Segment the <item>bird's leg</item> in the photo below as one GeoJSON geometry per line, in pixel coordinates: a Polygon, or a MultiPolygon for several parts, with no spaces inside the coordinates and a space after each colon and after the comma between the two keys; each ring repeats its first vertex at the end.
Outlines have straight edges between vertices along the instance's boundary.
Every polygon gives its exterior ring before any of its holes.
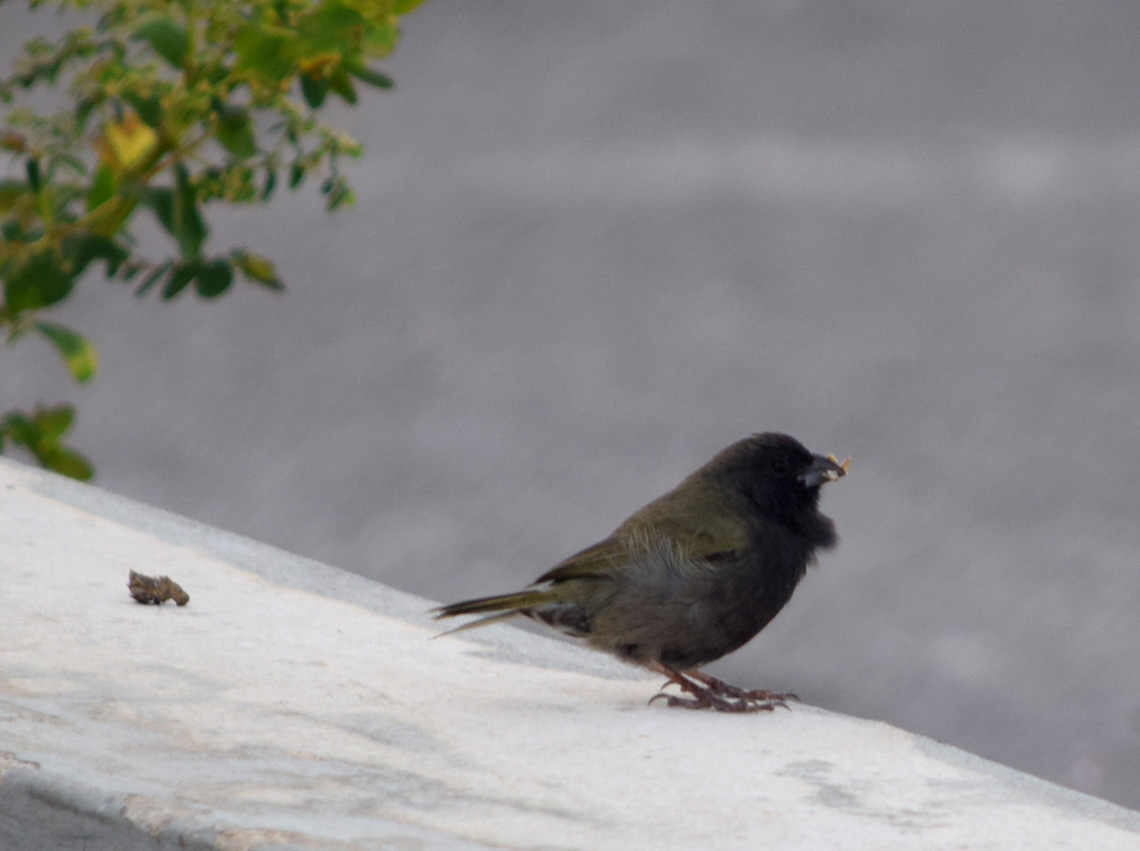
{"type": "Polygon", "coordinates": [[[729,685],[715,678],[698,671],[681,672],[660,662],[653,662],[650,667],[669,678],[662,690],[650,700],[665,699],[668,706],[695,709],[709,708],[722,712],[745,713],[774,710],[776,706],[788,707],[784,701],[789,696],[770,693],[765,691],[747,692],[729,685]],[[692,697],[684,697],[666,694],[663,689],[673,684],[692,697]]]}
{"type": "Polygon", "coordinates": [[[658,699],[665,699],[668,706],[683,706],[687,708],[701,708],[712,707],[711,703],[704,699],[705,689],[687,678],[684,674],[662,663],[656,662],[650,664],[651,669],[666,676],[668,680],[659,692],[648,702],[651,703],[658,699]],[[666,694],[664,689],[673,684],[677,685],[681,690],[695,696],[692,698],[685,698],[666,694]]]}

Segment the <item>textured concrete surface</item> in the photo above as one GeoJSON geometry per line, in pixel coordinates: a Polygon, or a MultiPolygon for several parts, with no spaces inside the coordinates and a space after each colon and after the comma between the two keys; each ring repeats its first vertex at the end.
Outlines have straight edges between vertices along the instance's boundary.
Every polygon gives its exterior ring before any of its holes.
{"type": "MultiPolygon", "coordinates": [[[[0,352],[0,408],[71,399],[81,407],[76,439],[109,489],[438,600],[514,589],[590,542],[734,440],[759,429],[787,429],[816,450],[854,456],[853,475],[823,498],[842,538],[768,630],[717,668],[733,681],[785,683],[817,706],[888,722],[1140,809],[1140,332],[1140,5],[1134,0],[706,0],[579,0],[572,2],[430,0],[407,20],[406,39],[387,67],[398,88],[340,113],[370,150],[351,170],[361,191],[358,208],[326,218],[312,187],[260,214],[216,218],[211,251],[238,242],[275,257],[291,288],[281,299],[245,289],[215,304],[140,302],[94,278],[55,319],[75,326],[100,345],[102,373],[90,387],[74,389],[45,343],[31,341],[0,352]]],[[[11,1],[0,5],[0,60],[34,27],[11,1]]],[[[59,29],[53,13],[40,12],[39,29],[59,29]]]]}
{"type": "Polygon", "coordinates": [[[0,847],[25,851],[157,848],[440,849],[511,848],[607,849],[862,848],[1140,848],[1140,814],[1061,788],[879,722],[854,719],[805,705],[761,716],[730,716],[645,706],[658,683],[603,657],[561,642],[499,627],[480,634],[431,640],[436,630],[423,613],[429,602],[227,533],[4,461],[0,472],[0,847]],[[142,606],[129,599],[124,582],[130,569],[174,577],[191,596],[188,606],[142,606]]]}

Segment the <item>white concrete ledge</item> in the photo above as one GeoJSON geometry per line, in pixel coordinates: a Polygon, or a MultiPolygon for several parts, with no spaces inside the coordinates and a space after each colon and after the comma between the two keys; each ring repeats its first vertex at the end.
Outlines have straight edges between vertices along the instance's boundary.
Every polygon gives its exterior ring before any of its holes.
{"type": "Polygon", "coordinates": [[[1140,849],[1140,814],[1059,787],[880,723],[851,719],[808,706],[757,716],[729,716],[645,706],[659,683],[596,654],[504,626],[435,641],[424,601],[331,568],[13,463],[0,460],[0,848],[13,851],[185,848],[412,849],[553,848],[563,849],[1004,848],[1140,849]],[[125,582],[130,569],[178,580],[192,597],[187,607],[138,605],[128,597],[125,582]]]}

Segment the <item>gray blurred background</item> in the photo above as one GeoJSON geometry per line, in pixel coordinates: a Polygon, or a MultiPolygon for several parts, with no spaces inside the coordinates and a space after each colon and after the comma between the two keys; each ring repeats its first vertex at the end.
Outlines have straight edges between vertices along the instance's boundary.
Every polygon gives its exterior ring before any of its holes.
{"type": "MultiPolygon", "coordinates": [[[[743,684],[794,690],[811,703],[901,726],[1138,809],[1140,799],[1140,3],[1037,0],[850,2],[431,0],[406,21],[404,44],[387,65],[399,88],[337,114],[370,148],[354,170],[359,206],[328,218],[313,191],[290,196],[264,214],[214,216],[214,248],[240,243],[275,257],[291,289],[280,298],[247,288],[218,303],[134,301],[125,290],[92,279],[60,316],[100,344],[103,370],[91,388],[75,389],[39,342],[2,351],[0,407],[73,399],[82,411],[75,443],[98,463],[98,485],[442,601],[513,589],[610,529],[729,443],[756,430],[788,430],[814,450],[854,456],[852,475],[823,494],[842,536],[771,628],[713,670],[743,684]]],[[[8,58],[31,30],[59,25],[9,4],[0,7],[0,48],[8,58]]]]}

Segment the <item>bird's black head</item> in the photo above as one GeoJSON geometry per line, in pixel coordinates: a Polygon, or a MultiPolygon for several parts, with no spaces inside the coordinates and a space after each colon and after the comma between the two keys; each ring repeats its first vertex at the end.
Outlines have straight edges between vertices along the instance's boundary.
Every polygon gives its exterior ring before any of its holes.
{"type": "MultiPolygon", "coordinates": [[[[830,529],[830,521],[816,512],[821,484],[846,475],[847,462],[839,463],[833,458],[811,453],[798,441],[786,434],[769,432],[751,436],[725,449],[705,467],[717,480],[747,501],[758,514],[768,519],[801,528],[813,527],[821,520],[830,529]]],[[[827,532],[820,530],[817,545],[826,547],[834,544],[834,531],[827,532]]]]}

